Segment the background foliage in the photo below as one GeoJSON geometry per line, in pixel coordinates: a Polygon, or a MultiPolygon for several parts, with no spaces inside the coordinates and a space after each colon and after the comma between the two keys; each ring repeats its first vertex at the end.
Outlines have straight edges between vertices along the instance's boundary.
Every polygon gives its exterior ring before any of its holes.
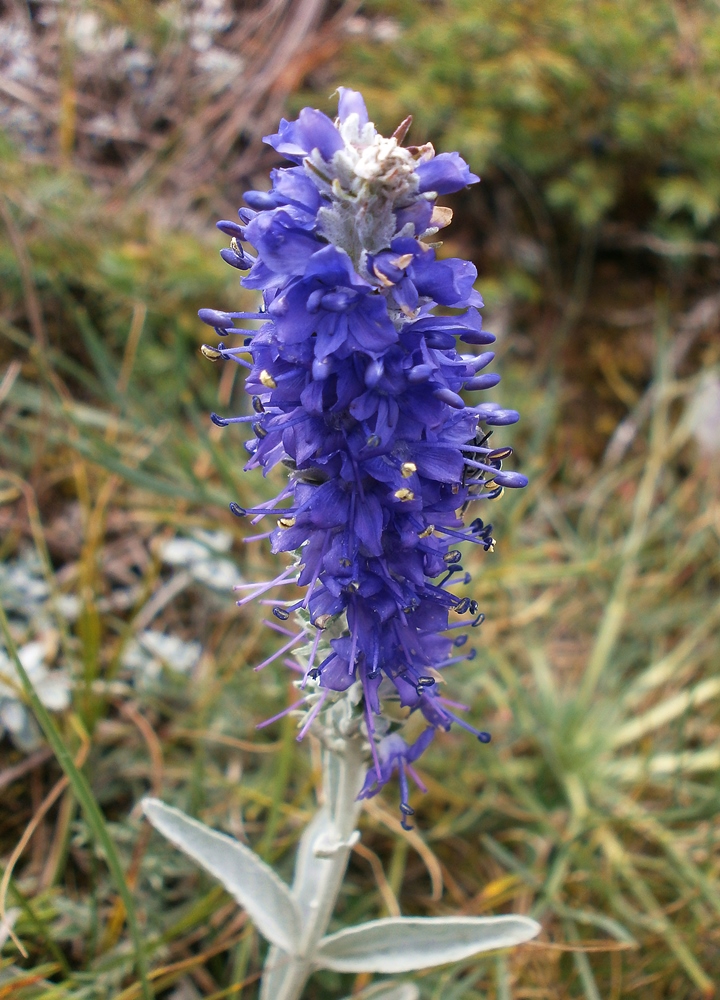
{"type": "Polygon", "coordinates": [[[352,47],[356,76],[382,93],[386,117],[412,106],[420,130],[437,138],[444,148],[463,150],[481,170],[509,159],[538,184],[547,210],[565,210],[578,226],[592,226],[608,216],[636,218],[670,234],[687,237],[708,232],[720,212],[717,170],[719,41],[716,4],[624,1],[579,4],[570,0],[474,4],[469,0],[449,0],[444,4],[380,3],[371,8],[379,15],[397,17],[399,33],[378,59],[378,42],[352,47]]]}
{"type": "MultiPolygon", "coordinates": [[[[255,675],[249,669],[279,645],[254,608],[235,609],[228,594],[207,585],[221,558],[250,581],[271,572],[274,561],[227,512],[228,500],[250,504],[268,485],[243,473],[241,436],[210,426],[206,412],[243,406],[240,380],[202,358],[198,306],[243,303],[235,278],[218,260],[213,218],[233,212],[242,186],[259,186],[270,162],[257,140],[279,114],[309,102],[330,111],[336,84],[362,86],[376,121],[389,131],[410,111],[416,116],[410,138],[464,151],[484,182],[459,198],[445,251],[475,260],[504,379],[497,397],[523,411],[514,444],[532,486],[493,508],[499,547],[474,565],[473,593],[486,614],[474,662],[456,666],[450,685],[495,737],[487,749],[450,733],[427,758],[415,832],[403,835],[391,799],[371,801],[337,920],[351,924],[383,913],[528,912],[544,923],[542,940],[517,952],[417,976],[423,998],[710,998],[720,977],[718,622],[720,614],[718,180],[716,167],[720,18],[714,3],[436,2],[195,4],[7,5],[0,21],[0,112],[6,133],[0,153],[0,590],[16,643],[42,642],[45,665],[73,676],[72,706],[51,718],[100,806],[113,857],[46,743],[23,753],[6,737],[0,745],[0,857],[14,869],[6,894],[26,956],[6,942],[0,989],[20,998],[138,998],[254,997],[261,956],[253,930],[226,895],[142,824],[135,805],[148,790],[251,843],[282,869],[313,807],[317,753],[295,744],[292,722],[254,731],[295,695],[278,663],[255,675]],[[121,869],[132,892],[145,963],[137,954],[113,872],[121,869]],[[167,562],[167,544],[204,544],[211,571],[198,570],[200,556],[167,562]],[[30,823],[32,836],[17,859],[11,853],[30,823]],[[157,634],[177,643],[163,658],[157,634]]],[[[363,989],[366,981],[327,973],[313,981],[309,997],[325,1000],[363,989]]]]}

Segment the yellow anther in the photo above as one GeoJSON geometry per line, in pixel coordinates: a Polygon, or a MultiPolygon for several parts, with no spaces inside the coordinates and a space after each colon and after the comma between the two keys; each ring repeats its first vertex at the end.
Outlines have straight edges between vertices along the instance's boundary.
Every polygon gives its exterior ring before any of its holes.
{"type": "Polygon", "coordinates": [[[394,495],[397,499],[403,502],[413,501],[415,498],[414,492],[406,488],[401,488],[394,492],[394,495]]]}
{"type": "Polygon", "coordinates": [[[376,277],[384,287],[389,288],[393,287],[394,283],[381,271],[375,266],[373,266],[373,272],[376,277]]]}
{"type": "Polygon", "coordinates": [[[293,527],[297,521],[293,516],[288,518],[279,518],[277,522],[279,528],[284,528],[284,529],[293,527]]]}
{"type": "Polygon", "coordinates": [[[404,478],[408,478],[416,472],[417,472],[417,467],[415,463],[408,461],[402,463],[400,468],[401,474],[404,478]]]}
{"type": "Polygon", "coordinates": [[[404,269],[413,261],[414,257],[413,253],[408,253],[398,257],[391,261],[392,264],[400,269],[404,269]]]}
{"type": "Polygon", "coordinates": [[[267,370],[262,370],[259,377],[260,380],[263,385],[268,388],[273,389],[277,387],[277,384],[273,378],[267,370]]]}
{"type": "Polygon", "coordinates": [[[200,349],[203,356],[208,360],[215,362],[219,360],[223,357],[222,352],[208,345],[203,344],[200,349]]]}
{"type": "Polygon", "coordinates": [[[425,538],[429,537],[433,535],[435,530],[435,526],[431,523],[426,529],[418,534],[418,538],[425,538]]]}
{"type": "Polygon", "coordinates": [[[451,208],[436,205],[433,209],[429,224],[430,227],[441,229],[447,226],[451,223],[453,216],[453,212],[451,208]]]}

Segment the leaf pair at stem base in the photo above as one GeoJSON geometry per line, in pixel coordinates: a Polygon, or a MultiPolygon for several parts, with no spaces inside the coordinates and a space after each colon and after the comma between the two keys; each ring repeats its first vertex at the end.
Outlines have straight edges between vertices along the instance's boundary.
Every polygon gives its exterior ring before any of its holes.
{"type": "MultiPolygon", "coordinates": [[[[155,799],[145,799],[143,805],[146,816],[161,833],[218,879],[248,913],[259,931],[267,940],[289,956],[303,961],[312,969],[325,968],[340,972],[398,974],[462,960],[484,951],[515,946],[534,938],[541,926],[530,918],[514,915],[490,917],[392,917],[372,921],[321,937],[310,953],[302,953],[302,903],[272,869],[249,848],[228,836],[214,831],[197,821],[155,799]]],[[[399,1000],[404,997],[402,984],[394,986],[399,1000]]],[[[321,833],[316,830],[315,841],[321,833]]]]}

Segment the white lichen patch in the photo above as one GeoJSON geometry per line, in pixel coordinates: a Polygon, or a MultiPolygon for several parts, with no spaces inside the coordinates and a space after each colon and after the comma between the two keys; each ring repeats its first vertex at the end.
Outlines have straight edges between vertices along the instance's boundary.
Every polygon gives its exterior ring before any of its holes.
{"type": "MultiPolygon", "coordinates": [[[[40,744],[40,732],[30,710],[27,706],[20,678],[13,662],[4,649],[0,648],[0,737],[7,735],[20,750],[30,752],[40,744]]],[[[44,640],[35,640],[21,646],[18,651],[18,657],[42,703],[51,711],[61,711],[69,706],[72,683],[68,675],[61,669],[50,669],[49,664],[55,656],[57,645],[55,636],[47,633],[44,640]]]]}

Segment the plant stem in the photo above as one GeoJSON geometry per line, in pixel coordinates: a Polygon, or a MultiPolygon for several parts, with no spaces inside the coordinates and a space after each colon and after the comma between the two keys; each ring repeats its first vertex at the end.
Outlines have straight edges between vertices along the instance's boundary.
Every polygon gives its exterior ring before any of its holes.
{"type": "Polygon", "coordinates": [[[298,849],[293,890],[304,918],[304,935],[297,955],[291,956],[274,946],[269,951],[263,975],[260,1000],[299,1000],[305,985],[314,968],[313,955],[329,924],[344,877],[356,832],[355,828],[361,806],[357,800],[366,768],[361,739],[349,738],[344,741],[341,749],[323,750],[323,781],[325,802],[302,836],[298,849]]]}

